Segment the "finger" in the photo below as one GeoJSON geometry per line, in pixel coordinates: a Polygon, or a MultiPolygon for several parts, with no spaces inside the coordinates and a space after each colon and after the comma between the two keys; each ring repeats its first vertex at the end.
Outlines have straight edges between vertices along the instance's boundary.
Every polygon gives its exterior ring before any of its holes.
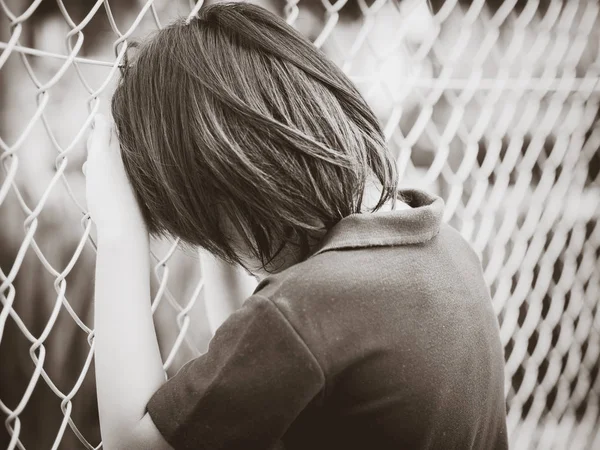
{"type": "Polygon", "coordinates": [[[91,137],[90,138],[91,140],[89,148],[89,152],[102,151],[108,150],[110,144],[110,140],[112,128],[105,116],[101,114],[96,114],[94,122],[94,129],[91,137]]]}
{"type": "Polygon", "coordinates": [[[117,127],[113,121],[112,126],[110,141],[110,151],[119,154],[121,154],[121,146],[118,135],[117,131],[117,127]]]}
{"type": "Polygon", "coordinates": [[[89,157],[89,155],[90,149],[92,144],[94,135],[94,131],[93,128],[92,128],[89,133],[88,136],[86,143],[86,152],[89,157]]]}
{"type": "Polygon", "coordinates": [[[94,118],[94,130],[107,133],[109,131],[110,127],[109,121],[107,119],[104,114],[100,113],[97,113],[94,118]]]}

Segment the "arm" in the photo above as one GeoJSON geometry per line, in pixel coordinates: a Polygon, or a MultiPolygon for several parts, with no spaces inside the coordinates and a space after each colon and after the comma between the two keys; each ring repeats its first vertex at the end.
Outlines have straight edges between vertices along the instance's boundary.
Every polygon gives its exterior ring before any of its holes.
{"type": "Polygon", "coordinates": [[[95,286],[95,365],[98,402],[102,439],[107,450],[124,448],[165,449],[169,448],[149,419],[144,417],[147,402],[153,394],[167,379],[163,368],[150,308],[149,253],[147,233],[142,230],[135,233],[111,234],[99,231],[95,286]]]}
{"type": "Polygon", "coordinates": [[[150,308],[149,251],[148,234],[122,166],[116,137],[111,135],[111,127],[100,117],[96,120],[94,133],[90,140],[86,176],[88,208],[98,230],[98,249],[96,265],[94,318],[95,322],[95,366],[101,433],[105,449],[167,449],[171,448],[158,431],[145,411],[149,399],[167,379],[163,368],[150,308]]]}
{"type": "Polygon", "coordinates": [[[257,283],[253,278],[243,272],[241,268],[233,266],[221,261],[204,251],[200,251],[200,261],[203,275],[206,280],[203,291],[206,312],[212,335],[230,315],[241,306],[242,302],[250,296],[255,288],[257,283]]]}
{"type": "Polygon", "coordinates": [[[252,296],[219,327],[210,343],[206,353],[184,365],[176,374],[155,393],[148,404],[148,410],[154,422],[171,444],[177,448],[201,450],[224,449],[272,449],[300,414],[324,388],[325,377],[317,361],[299,335],[272,301],[257,294],[252,296]]]}

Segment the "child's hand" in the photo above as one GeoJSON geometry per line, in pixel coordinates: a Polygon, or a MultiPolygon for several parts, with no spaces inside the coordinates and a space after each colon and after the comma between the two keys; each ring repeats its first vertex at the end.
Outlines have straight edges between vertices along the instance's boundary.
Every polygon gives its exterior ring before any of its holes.
{"type": "Polygon", "coordinates": [[[99,236],[106,234],[123,236],[147,231],[138,205],[125,171],[121,157],[120,146],[112,125],[103,115],[97,114],[95,118],[94,129],[87,142],[88,152],[88,157],[84,167],[84,173],[86,177],[86,190],[88,210],[92,219],[96,225],[99,236]]]}

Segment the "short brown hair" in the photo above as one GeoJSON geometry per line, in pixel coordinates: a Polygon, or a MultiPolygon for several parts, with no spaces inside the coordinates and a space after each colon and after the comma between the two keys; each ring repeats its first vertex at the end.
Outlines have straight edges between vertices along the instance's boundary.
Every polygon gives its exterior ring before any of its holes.
{"type": "Polygon", "coordinates": [[[378,120],[349,79],[319,50],[283,20],[262,7],[245,3],[218,3],[201,9],[198,16],[187,23],[181,20],[159,31],[140,46],[132,64],[128,63],[112,100],[112,111],[121,145],[124,164],[150,232],[155,235],[167,234],[178,237],[185,243],[201,247],[230,262],[240,262],[223,225],[225,219],[233,224],[255,256],[265,265],[287,244],[299,245],[307,257],[310,239],[350,214],[360,212],[363,192],[368,179],[377,179],[383,190],[375,210],[396,196],[398,182],[395,162],[389,153],[378,120]],[[325,225],[320,231],[315,224],[325,225]]]}

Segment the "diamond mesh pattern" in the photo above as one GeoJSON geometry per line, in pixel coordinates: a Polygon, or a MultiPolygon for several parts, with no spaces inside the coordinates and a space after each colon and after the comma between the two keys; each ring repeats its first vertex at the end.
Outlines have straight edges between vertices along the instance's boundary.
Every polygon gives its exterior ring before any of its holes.
{"type": "MultiPolygon", "coordinates": [[[[444,220],[459,229],[482,258],[485,277],[490,286],[506,352],[506,389],[511,448],[600,449],[600,305],[600,119],[600,6],[593,0],[502,1],[391,1],[263,0],[260,4],[284,16],[347,72],[380,118],[402,175],[403,185],[424,188],[441,195],[447,203],[444,220]]],[[[2,119],[0,123],[0,321],[0,410],[5,420],[8,448],[100,448],[93,380],[92,274],[94,259],[94,237],[85,205],[83,176],[80,171],[86,135],[96,112],[106,109],[118,71],[130,41],[180,15],[195,15],[203,2],[136,1],[34,2],[0,0],[0,51],[2,119]]],[[[207,337],[200,264],[179,251],[176,243],[153,242],[155,284],[153,308],[166,366],[170,373],[203,350],[207,337]]]]}

